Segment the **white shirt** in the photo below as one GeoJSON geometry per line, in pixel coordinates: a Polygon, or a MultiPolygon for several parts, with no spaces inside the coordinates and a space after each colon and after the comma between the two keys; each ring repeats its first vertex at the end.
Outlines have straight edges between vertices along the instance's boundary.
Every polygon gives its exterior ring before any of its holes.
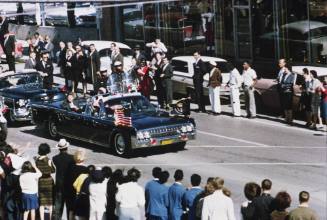
{"type": "Polygon", "coordinates": [[[39,171],[35,173],[29,172],[21,174],[21,175],[19,178],[20,185],[22,190],[22,193],[29,194],[34,194],[38,193],[38,180],[42,175],[43,174],[39,171]]]}
{"type": "Polygon", "coordinates": [[[240,87],[242,83],[242,78],[239,72],[235,67],[230,73],[229,84],[232,88],[232,86],[236,87],[240,87]]]}
{"type": "Polygon", "coordinates": [[[202,220],[235,220],[235,217],[233,204],[232,199],[223,194],[222,190],[218,190],[213,193],[213,194],[206,197],[204,199],[202,211],[202,220]]]}
{"type": "Polygon", "coordinates": [[[253,69],[249,67],[247,70],[243,70],[243,75],[242,73],[243,81],[245,86],[252,86],[254,81],[257,77],[257,75],[255,71],[254,69],[253,71],[253,69]]]}
{"type": "Polygon", "coordinates": [[[144,189],[135,182],[129,182],[118,186],[118,191],[116,195],[116,200],[121,208],[128,208],[143,207],[145,204],[145,196],[144,189]]]}
{"type": "Polygon", "coordinates": [[[106,200],[107,202],[106,194],[107,186],[107,182],[106,180],[101,183],[92,183],[89,185],[89,189],[90,197],[89,195],[90,205],[90,210],[95,211],[103,211],[103,213],[106,209],[106,200]]]}

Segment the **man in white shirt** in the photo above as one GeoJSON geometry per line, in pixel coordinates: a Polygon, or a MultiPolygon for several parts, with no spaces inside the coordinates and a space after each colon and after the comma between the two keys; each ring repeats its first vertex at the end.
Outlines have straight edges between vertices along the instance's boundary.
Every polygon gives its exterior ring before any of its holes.
{"type": "Polygon", "coordinates": [[[216,190],[214,193],[204,198],[203,206],[202,211],[202,220],[231,220],[235,220],[235,218],[233,202],[230,197],[224,195],[223,191],[222,191],[224,183],[224,179],[216,177],[214,180],[215,183],[214,186],[216,190]]]}
{"type": "Polygon", "coordinates": [[[241,115],[240,100],[239,98],[240,94],[239,89],[241,86],[243,81],[241,76],[239,72],[235,67],[234,65],[233,65],[230,72],[230,76],[229,80],[228,85],[230,89],[230,99],[232,107],[232,110],[234,117],[240,117],[241,115]]]}
{"type": "Polygon", "coordinates": [[[142,218],[141,214],[141,210],[144,209],[145,201],[145,196],[144,189],[139,185],[138,185],[137,181],[141,175],[139,170],[132,168],[127,173],[128,178],[129,182],[123,184],[118,186],[118,191],[116,195],[116,201],[118,205],[116,209],[117,214],[118,212],[119,219],[141,220],[142,218]]]}
{"type": "Polygon", "coordinates": [[[164,43],[163,44],[159,38],[156,38],[154,42],[148,43],[147,42],[146,47],[151,47],[151,56],[152,56],[157,53],[159,52],[159,53],[163,54],[167,53],[168,50],[167,49],[164,43]]]}
{"type": "Polygon", "coordinates": [[[257,80],[257,75],[254,69],[252,69],[249,62],[247,61],[246,60],[243,64],[243,68],[244,68],[242,76],[243,78],[243,82],[245,98],[245,103],[247,114],[247,118],[248,118],[252,119],[256,117],[256,107],[254,93],[254,85],[256,84],[257,80]]]}

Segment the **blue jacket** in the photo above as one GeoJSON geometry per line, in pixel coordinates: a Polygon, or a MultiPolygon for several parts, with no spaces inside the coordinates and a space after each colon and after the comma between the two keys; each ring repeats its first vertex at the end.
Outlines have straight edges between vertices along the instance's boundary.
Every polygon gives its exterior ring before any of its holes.
{"type": "Polygon", "coordinates": [[[168,219],[168,190],[169,188],[163,184],[161,184],[156,180],[152,180],[146,184],[145,190],[146,206],[146,214],[149,216],[154,216],[163,217],[159,219],[168,219]]]}
{"type": "Polygon", "coordinates": [[[186,191],[185,187],[178,183],[174,183],[174,184],[170,186],[168,193],[169,205],[169,219],[172,220],[181,220],[181,217],[183,213],[183,209],[182,202],[183,196],[186,191]]]}
{"type": "Polygon", "coordinates": [[[195,199],[203,190],[199,187],[192,187],[192,188],[188,190],[184,193],[183,200],[183,206],[187,208],[188,208],[189,212],[188,213],[188,220],[195,220],[196,218],[195,214],[196,210],[196,206],[195,199]]]}

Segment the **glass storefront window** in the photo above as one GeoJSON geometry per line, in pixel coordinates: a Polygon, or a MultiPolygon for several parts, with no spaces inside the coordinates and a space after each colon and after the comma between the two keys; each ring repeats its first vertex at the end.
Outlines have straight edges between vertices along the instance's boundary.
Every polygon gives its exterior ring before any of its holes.
{"type": "Polygon", "coordinates": [[[158,37],[165,43],[171,56],[192,54],[196,50],[201,50],[203,54],[231,59],[249,59],[255,62],[276,62],[279,58],[284,57],[294,63],[315,64],[327,64],[327,44],[326,40],[327,18],[327,0],[258,0],[254,1],[246,0],[222,0],[218,1],[210,0],[185,0],[173,2],[167,2],[152,4],[138,4],[124,9],[124,32],[125,42],[132,46],[137,43],[142,45],[153,40],[158,37]]]}
{"type": "Polygon", "coordinates": [[[311,52],[312,54],[311,58],[313,63],[323,64],[327,64],[327,1],[325,0],[314,0],[309,2],[309,13],[311,22],[310,23],[310,32],[309,32],[311,52]]]}

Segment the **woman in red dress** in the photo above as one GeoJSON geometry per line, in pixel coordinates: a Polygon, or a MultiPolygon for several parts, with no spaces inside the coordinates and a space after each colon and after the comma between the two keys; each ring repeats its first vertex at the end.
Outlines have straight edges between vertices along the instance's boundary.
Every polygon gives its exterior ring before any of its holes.
{"type": "Polygon", "coordinates": [[[153,89],[153,82],[151,77],[149,74],[149,67],[146,62],[146,60],[141,60],[140,66],[138,70],[137,71],[139,79],[139,86],[138,91],[149,100],[150,100],[150,95],[153,89]]]}

